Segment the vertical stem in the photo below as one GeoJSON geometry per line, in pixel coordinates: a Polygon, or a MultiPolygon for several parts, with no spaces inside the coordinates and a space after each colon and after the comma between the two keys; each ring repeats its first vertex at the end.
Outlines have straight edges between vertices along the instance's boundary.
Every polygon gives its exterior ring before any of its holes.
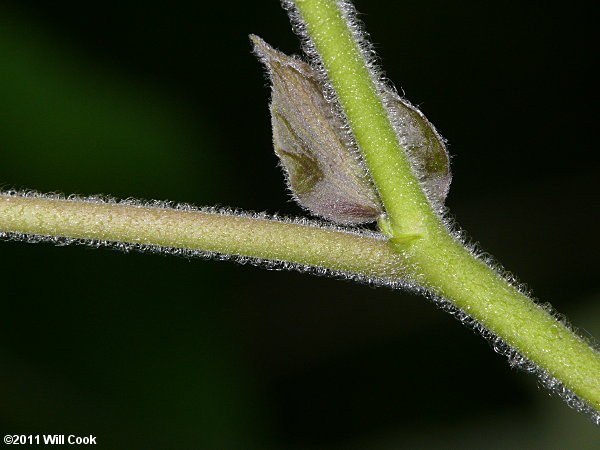
{"type": "Polygon", "coordinates": [[[425,221],[438,221],[428,205],[428,201],[419,184],[379,95],[376,81],[366,66],[362,52],[346,22],[344,15],[335,1],[325,0],[304,0],[295,2],[302,17],[308,33],[322,61],[360,149],[364,157],[389,217],[394,235],[420,233],[426,233],[425,221]]]}
{"type": "Polygon", "coordinates": [[[581,338],[513,286],[499,274],[476,257],[451,235],[430,206],[413,172],[379,95],[375,77],[368,68],[362,51],[347,22],[346,12],[342,8],[343,2],[331,0],[295,0],[295,4],[308,34],[323,64],[385,206],[393,236],[418,233],[422,239],[396,240],[395,249],[409,261],[408,269],[414,281],[452,302],[509,345],[538,366],[543,372],[555,378],[600,413],[600,354],[581,338]]]}

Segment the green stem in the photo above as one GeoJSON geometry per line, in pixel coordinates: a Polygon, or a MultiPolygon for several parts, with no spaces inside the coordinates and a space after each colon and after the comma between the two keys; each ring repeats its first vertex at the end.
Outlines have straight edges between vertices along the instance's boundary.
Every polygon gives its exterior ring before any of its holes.
{"type": "Polygon", "coordinates": [[[391,245],[381,237],[322,227],[318,225],[269,220],[260,217],[109,203],[0,195],[0,232],[155,246],[165,249],[179,248],[191,251],[212,252],[286,262],[325,269],[355,277],[378,280],[383,283],[417,284],[450,301],[589,404],[595,411],[600,411],[600,354],[582,339],[523,294],[495,271],[474,256],[452,236],[430,206],[399,143],[378,93],[376,81],[367,68],[360,50],[336,2],[331,0],[296,0],[296,4],[325,67],[386,208],[391,245]]]}
{"type": "Polygon", "coordinates": [[[4,195],[0,194],[0,232],[101,241],[109,243],[124,243],[182,249],[192,251],[209,252],[287,262],[299,265],[321,268],[355,277],[378,280],[387,284],[396,284],[404,280],[402,257],[395,252],[385,240],[374,236],[323,228],[316,225],[271,220],[247,215],[194,211],[118,204],[4,195]]]}
{"type": "Polygon", "coordinates": [[[596,409],[600,412],[600,354],[581,338],[513,286],[495,271],[473,255],[453,237],[430,206],[410,166],[379,95],[375,77],[370,73],[359,46],[348,25],[338,2],[331,0],[296,0],[295,4],[316,50],[320,57],[384,204],[397,251],[406,259],[409,275],[416,282],[453,303],[596,409]],[[402,239],[402,236],[419,234],[422,239],[402,239]]]}
{"type": "Polygon", "coordinates": [[[352,130],[355,139],[366,160],[369,170],[391,221],[391,231],[397,236],[405,234],[424,233],[427,228],[424,220],[430,219],[430,207],[416,177],[413,173],[408,159],[400,144],[395,130],[382,103],[375,80],[366,66],[359,46],[349,29],[344,18],[335,1],[322,0],[316,1],[295,1],[299,11],[303,19],[310,37],[325,66],[328,76],[352,130]]]}

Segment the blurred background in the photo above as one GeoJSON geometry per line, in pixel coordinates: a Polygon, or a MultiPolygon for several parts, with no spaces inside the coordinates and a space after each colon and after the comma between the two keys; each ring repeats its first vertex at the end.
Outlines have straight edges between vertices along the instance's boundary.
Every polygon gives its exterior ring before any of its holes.
{"type": "MultiPolygon", "coordinates": [[[[598,448],[600,433],[589,421],[537,386],[536,378],[516,371],[483,340],[420,296],[289,272],[275,272],[235,264],[111,250],[1,242],[2,310],[0,325],[0,429],[3,434],[92,434],[107,448],[244,448],[310,449],[489,448],[598,448]]],[[[226,1],[193,6],[177,0],[155,6],[129,1],[90,3],[3,1],[0,7],[0,187],[50,192],[96,194],[226,206],[291,215],[305,214],[289,200],[271,145],[267,83],[261,66],[250,53],[249,33],[256,33],[286,53],[299,53],[299,45],[278,2],[226,1]]],[[[600,287],[598,283],[598,165],[595,161],[598,76],[592,18],[584,4],[447,2],[394,2],[356,1],[390,79],[421,109],[449,141],[454,179],[448,200],[449,210],[470,237],[574,323],[584,335],[600,336],[600,287]]]]}

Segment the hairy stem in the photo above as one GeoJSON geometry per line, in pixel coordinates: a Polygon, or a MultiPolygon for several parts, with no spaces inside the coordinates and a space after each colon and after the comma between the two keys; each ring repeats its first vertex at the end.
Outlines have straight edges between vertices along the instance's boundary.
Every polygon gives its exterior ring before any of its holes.
{"type": "Polygon", "coordinates": [[[582,340],[476,260],[480,272],[473,268],[470,275],[476,277],[471,284],[466,284],[456,273],[455,267],[460,267],[463,249],[445,248],[415,257],[408,252],[399,252],[380,236],[324,227],[319,223],[279,221],[248,215],[219,212],[199,211],[137,205],[0,194],[0,232],[38,236],[62,237],[66,238],[186,250],[190,252],[208,252],[289,263],[303,267],[312,267],[360,279],[391,285],[420,284],[446,297],[541,367],[548,371],[548,367],[559,369],[549,373],[598,410],[598,374],[600,370],[600,356],[582,340]],[[429,267],[439,264],[439,270],[415,274],[415,264],[429,267]]]}
{"type": "Polygon", "coordinates": [[[385,228],[393,238],[389,241],[378,235],[323,226],[317,223],[270,220],[263,217],[223,212],[200,211],[75,199],[62,199],[0,194],[0,234],[68,238],[107,243],[123,243],[167,249],[181,249],[191,252],[209,252],[283,262],[302,267],[314,267],[357,278],[375,280],[381,283],[420,286],[455,305],[550,376],[557,380],[596,411],[600,411],[600,353],[553,316],[535,303],[456,240],[430,205],[410,166],[379,95],[378,81],[365,62],[360,45],[348,24],[340,2],[332,0],[294,0],[298,12],[319,55],[382,199],[388,216],[385,228]]]}
{"type": "Polygon", "coordinates": [[[600,412],[600,354],[581,338],[530,299],[467,249],[454,238],[428,202],[408,162],[379,94],[376,75],[371,73],[348,18],[342,2],[331,0],[295,0],[296,7],[309,38],[320,58],[382,199],[389,218],[391,233],[397,250],[405,259],[410,278],[453,303],[548,374],[556,379],[596,410],[600,412]],[[415,239],[401,239],[415,234],[421,238],[415,239]]]}
{"type": "Polygon", "coordinates": [[[303,222],[279,221],[248,215],[109,203],[36,197],[30,198],[21,196],[0,194],[0,232],[42,236],[48,236],[162,247],[240,256],[279,261],[305,266],[320,268],[360,278],[378,280],[390,284],[402,282],[404,270],[401,256],[396,253],[387,242],[376,235],[354,233],[331,228],[319,227],[317,223],[303,222]]]}
{"type": "Polygon", "coordinates": [[[344,16],[335,1],[323,0],[315,1],[308,0],[295,2],[305,25],[309,36],[326,69],[328,77],[335,91],[352,131],[354,137],[364,157],[372,177],[391,221],[391,230],[395,236],[427,232],[426,221],[432,219],[428,201],[412,171],[406,152],[402,148],[395,130],[382,103],[375,78],[366,66],[361,50],[346,22],[344,16]]]}

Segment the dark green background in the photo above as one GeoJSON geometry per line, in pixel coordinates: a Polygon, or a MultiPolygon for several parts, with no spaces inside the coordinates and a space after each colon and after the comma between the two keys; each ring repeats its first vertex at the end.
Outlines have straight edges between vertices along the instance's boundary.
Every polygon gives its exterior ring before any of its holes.
{"type": "MultiPolygon", "coordinates": [[[[600,440],[596,427],[536,386],[536,378],[513,370],[488,344],[422,297],[335,280],[226,263],[101,249],[2,242],[0,263],[2,307],[0,327],[0,432],[15,434],[93,434],[105,448],[276,448],[297,449],[494,448],[593,448],[600,440]]],[[[251,54],[247,35],[254,32],[285,52],[299,52],[298,43],[278,2],[233,1],[198,6],[175,0],[155,6],[130,1],[87,3],[8,1],[0,9],[0,187],[51,192],[97,194],[238,207],[248,210],[303,214],[289,199],[271,147],[267,84],[260,65],[251,54]]],[[[593,16],[583,3],[571,2],[564,6],[516,2],[392,2],[362,0],[357,3],[388,75],[449,139],[455,177],[447,203],[452,214],[471,237],[529,285],[538,297],[551,303],[585,333],[600,336],[600,290],[598,284],[597,104],[591,101],[598,88],[593,16]]]]}

